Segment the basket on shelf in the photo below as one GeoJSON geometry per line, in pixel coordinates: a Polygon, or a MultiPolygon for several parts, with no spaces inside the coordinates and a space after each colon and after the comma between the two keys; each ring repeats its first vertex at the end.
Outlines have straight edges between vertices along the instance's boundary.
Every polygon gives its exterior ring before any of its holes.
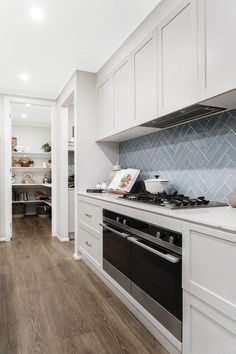
{"type": "Polygon", "coordinates": [[[41,218],[47,218],[49,215],[49,207],[46,205],[37,205],[36,208],[36,212],[38,217],[41,218]]]}
{"type": "Polygon", "coordinates": [[[26,205],[18,203],[20,204],[13,204],[12,209],[12,217],[15,218],[24,218],[25,214],[25,206],[26,205]]]}

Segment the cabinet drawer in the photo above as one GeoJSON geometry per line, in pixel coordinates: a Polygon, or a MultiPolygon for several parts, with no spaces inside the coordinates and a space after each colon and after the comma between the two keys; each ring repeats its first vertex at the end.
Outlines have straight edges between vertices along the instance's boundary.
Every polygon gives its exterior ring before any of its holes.
{"type": "Polygon", "coordinates": [[[101,241],[92,234],[83,228],[84,227],[79,226],[78,230],[79,242],[80,250],[81,250],[83,254],[85,250],[85,255],[88,255],[93,260],[100,265],[102,264],[102,245],[101,241]]]}
{"type": "Polygon", "coordinates": [[[184,237],[183,258],[184,262],[183,273],[183,285],[184,289],[220,310],[235,320],[236,320],[236,279],[235,275],[236,263],[236,240],[235,235],[229,233],[195,225],[188,224],[185,229],[184,237]]]}
{"type": "Polygon", "coordinates": [[[100,207],[91,203],[79,200],[78,209],[79,221],[82,222],[87,225],[87,226],[92,228],[98,232],[101,232],[101,228],[98,224],[102,222],[102,211],[100,207]]]}

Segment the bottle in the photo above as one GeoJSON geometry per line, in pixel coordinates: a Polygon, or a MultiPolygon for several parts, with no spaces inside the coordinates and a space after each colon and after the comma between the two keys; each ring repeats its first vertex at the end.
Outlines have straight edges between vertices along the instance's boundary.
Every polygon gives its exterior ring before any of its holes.
{"type": "Polygon", "coordinates": [[[43,184],[48,184],[49,183],[49,179],[45,173],[45,175],[43,179],[43,184]]]}

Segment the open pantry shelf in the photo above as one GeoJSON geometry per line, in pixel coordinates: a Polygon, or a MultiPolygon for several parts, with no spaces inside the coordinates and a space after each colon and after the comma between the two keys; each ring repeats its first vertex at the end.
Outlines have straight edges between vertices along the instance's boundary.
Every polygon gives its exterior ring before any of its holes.
{"type": "Polygon", "coordinates": [[[12,201],[12,204],[27,203],[25,204],[32,203],[45,203],[45,200],[27,200],[23,201],[22,200],[18,201],[12,201]]]}
{"type": "Polygon", "coordinates": [[[12,187],[44,187],[51,188],[52,186],[52,184],[46,184],[40,183],[36,184],[38,183],[34,184],[24,184],[20,183],[22,184],[12,184],[12,187]]]}
{"type": "Polygon", "coordinates": [[[44,168],[46,167],[12,167],[12,170],[17,171],[50,171],[51,169],[50,167],[44,168]]]}
{"type": "Polygon", "coordinates": [[[50,153],[38,152],[12,152],[12,157],[29,157],[46,158],[50,158],[51,156],[51,151],[50,153]]]}

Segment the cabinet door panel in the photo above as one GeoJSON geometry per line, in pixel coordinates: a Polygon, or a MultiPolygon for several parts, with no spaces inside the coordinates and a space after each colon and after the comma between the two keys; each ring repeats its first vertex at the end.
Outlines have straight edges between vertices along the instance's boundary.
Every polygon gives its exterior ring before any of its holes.
{"type": "Polygon", "coordinates": [[[153,119],[157,117],[157,47],[156,30],[151,35],[147,37],[141,45],[135,50],[133,55],[134,73],[134,99],[135,119],[137,123],[143,123],[153,119]]]}
{"type": "Polygon", "coordinates": [[[159,55],[159,65],[158,63],[159,73],[158,77],[159,83],[159,93],[160,97],[159,108],[161,115],[189,105],[197,101],[197,11],[195,1],[184,1],[179,8],[175,11],[164,21],[160,24],[158,32],[158,42],[160,46],[159,55]]]}
{"type": "Polygon", "coordinates": [[[114,127],[113,120],[113,104],[112,99],[113,93],[112,86],[112,82],[111,78],[107,78],[97,89],[98,108],[99,116],[99,135],[102,136],[108,136],[112,131],[114,127]]]}
{"type": "Polygon", "coordinates": [[[212,0],[200,0],[198,5],[199,31],[199,55],[200,95],[201,99],[205,99],[236,87],[236,49],[235,45],[236,31],[236,0],[230,0],[218,1],[212,0]]]}
{"type": "Polygon", "coordinates": [[[198,297],[204,301],[210,304],[236,321],[236,279],[235,275],[236,263],[236,248],[235,235],[233,234],[204,227],[192,224],[186,224],[184,234],[183,257],[184,261],[183,274],[183,288],[192,294],[198,297]]]}
{"type": "Polygon", "coordinates": [[[114,111],[114,126],[116,131],[121,131],[131,126],[132,122],[132,106],[131,83],[131,69],[130,60],[128,57],[119,67],[113,74],[113,90],[114,108],[113,113],[114,111]]]}
{"type": "Polygon", "coordinates": [[[233,321],[224,316],[219,312],[214,310],[209,306],[188,294],[185,293],[184,300],[185,298],[185,321],[183,326],[184,330],[183,343],[183,354],[220,354],[224,353],[231,354],[236,354],[236,322],[233,321]]]}

